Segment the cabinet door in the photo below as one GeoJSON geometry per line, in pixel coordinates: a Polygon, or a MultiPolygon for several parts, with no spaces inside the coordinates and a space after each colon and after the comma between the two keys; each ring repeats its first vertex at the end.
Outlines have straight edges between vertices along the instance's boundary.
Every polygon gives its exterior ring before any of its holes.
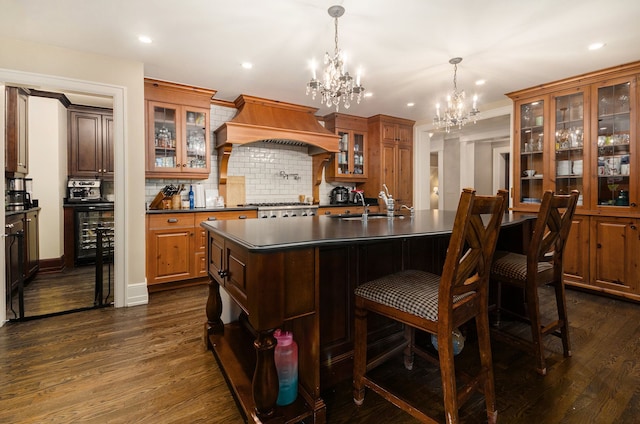
{"type": "MultiPolygon", "coordinates": [[[[395,198],[397,197],[396,174],[396,155],[397,149],[395,143],[382,143],[381,165],[382,177],[381,179],[382,183],[386,185],[391,195],[395,198]]],[[[384,188],[380,187],[380,191],[384,188]]]]}
{"type": "Polygon", "coordinates": [[[24,226],[26,230],[25,233],[25,269],[24,269],[27,279],[36,273],[39,267],[39,232],[38,211],[30,211],[25,214],[25,222],[24,226]]]}
{"type": "Polygon", "coordinates": [[[628,218],[592,217],[590,235],[592,245],[591,252],[591,283],[604,289],[619,292],[640,293],[638,281],[638,252],[640,248],[640,243],[637,225],[637,220],[628,218]]]}
{"type": "MultiPolygon", "coordinates": [[[[185,127],[183,132],[186,138],[186,146],[183,146],[182,153],[180,160],[183,172],[209,170],[210,155],[208,153],[208,136],[209,132],[208,111],[202,110],[198,108],[186,107],[182,110],[185,127]]],[[[182,140],[178,138],[178,145],[182,140]]]]}
{"type": "Polygon", "coordinates": [[[637,153],[632,150],[636,143],[635,124],[637,119],[637,113],[632,106],[636,104],[635,85],[635,77],[604,82],[594,86],[592,93],[594,114],[597,118],[592,124],[592,133],[596,139],[596,154],[591,160],[591,168],[597,171],[597,182],[593,187],[594,206],[601,210],[624,212],[637,211],[638,195],[638,178],[637,153]]]}
{"type": "Polygon", "coordinates": [[[152,279],[147,283],[151,284],[181,280],[193,277],[193,229],[168,229],[166,230],[156,230],[151,232],[150,237],[151,246],[147,247],[152,251],[152,257],[156,260],[152,261],[153,268],[151,272],[152,279]]]}
{"type": "Polygon", "coordinates": [[[541,201],[544,190],[544,175],[546,171],[544,149],[546,143],[545,136],[545,106],[548,102],[548,96],[525,101],[516,105],[516,117],[515,146],[514,153],[516,157],[514,163],[515,185],[514,205],[537,209],[541,201]]]}
{"type": "Polygon", "coordinates": [[[102,167],[102,115],[96,113],[80,112],[72,111],[70,114],[70,153],[69,172],[71,176],[95,178],[100,172],[102,167]]]}
{"type": "MultiPolygon", "coordinates": [[[[5,237],[6,283],[9,288],[14,289],[17,287],[20,276],[19,270],[20,262],[20,253],[18,239],[17,237],[5,237]]],[[[22,214],[8,216],[6,217],[5,226],[5,234],[14,234],[20,231],[24,232],[24,223],[22,214]]],[[[22,253],[24,262],[24,249],[22,253]]],[[[26,241],[23,237],[23,242],[26,243],[26,241]]],[[[24,267],[22,271],[24,272],[24,267]]]]}
{"type": "Polygon", "coordinates": [[[566,94],[560,94],[552,97],[553,110],[551,127],[554,128],[554,150],[555,154],[550,156],[552,163],[550,170],[555,180],[555,192],[559,194],[568,194],[573,190],[578,190],[580,194],[577,205],[589,204],[589,193],[585,193],[586,186],[584,181],[588,181],[590,173],[589,149],[584,147],[589,145],[589,115],[585,113],[585,109],[588,113],[588,101],[589,93],[582,88],[577,90],[572,90],[566,94]],[[585,135],[588,140],[585,144],[585,135]]]}
{"type": "Polygon", "coordinates": [[[5,116],[6,120],[5,127],[5,171],[11,174],[15,173],[25,175],[28,173],[28,96],[21,89],[14,87],[6,87],[5,92],[6,96],[5,103],[5,116]]]}
{"type": "Polygon", "coordinates": [[[395,194],[397,203],[395,207],[399,208],[403,205],[412,206],[413,170],[412,147],[404,144],[399,144],[397,148],[397,167],[398,171],[397,176],[397,185],[395,194]]]}
{"type": "Polygon", "coordinates": [[[102,128],[103,134],[101,166],[102,166],[102,177],[107,180],[112,180],[114,175],[114,155],[113,132],[113,115],[104,115],[102,122],[102,128]]]}
{"type": "Polygon", "coordinates": [[[563,269],[566,282],[572,283],[588,284],[589,266],[589,217],[574,215],[569,235],[563,253],[563,269]]]}
{"type": "Polygon", "coordinates": [[[181,122],[179,117],[181,112],[179,106],[171,104],[150,101],[148,104],[148,121],[147,134],[148,144],[147,148],[148,156],[148,171],[167,173],[181,173],[181,164],[179,160],[179,144],[176,140],[180,140],[181,122]]]}

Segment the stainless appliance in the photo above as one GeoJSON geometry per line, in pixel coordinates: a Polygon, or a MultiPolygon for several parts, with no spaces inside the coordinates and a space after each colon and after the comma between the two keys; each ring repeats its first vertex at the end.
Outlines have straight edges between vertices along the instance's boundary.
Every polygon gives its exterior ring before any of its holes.
{"type": "Polygon", "coordinates": [[[8,178],[6,182],[5,203],[5,211],[20,211],[30,207],[30,201],[27,203],[27,193],[25,187],[25,178],[8,178]]]}
{"type": "Polygon", "coordinates": [[[344,187],[336,187],[331,190],[330,197],[330,204],[347,204],[349,201],[349,190],[344,187]]]}
{"type": "Polygon", "coordinates": [[[293,202],[274,202],[272,203],[260,203],[246,204],[243,206],[255,206],[258,210],[258,218],[278,218],[314,216],[317,215],[318,205],[312,205],[307,203],[293,202]]]}
{"type": "Polygon", "coordinates": [[[68,194],[67,196],[68,202],[98,202],[103,201],[102,196],[102,180],[98,179],[87,179],[69,178],[67,186],[68,190],[68,194]]]}

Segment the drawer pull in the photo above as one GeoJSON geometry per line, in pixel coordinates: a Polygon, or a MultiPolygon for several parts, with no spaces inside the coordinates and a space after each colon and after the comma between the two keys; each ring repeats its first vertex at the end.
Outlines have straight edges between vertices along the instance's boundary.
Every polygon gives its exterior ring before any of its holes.
{"type": "Polygon", "coordinates": [[[215,221],[218,219],[214,216],[210,216],[212,217],[208,217],[207,220],[208,221],[215,221]]]}
{"type": "Polygon", "coordinates": [[[247,219],[247,216],[245,215],[241,215],[237,218],[242,219],[247,219]]]}
{"type": "Polygon", "coordinates": [[[324,214],[327,215],[331,215],[331,211],[325,211],[324,214]]]}
{"type": "Polygon", "coordinates": [[[170,223],[177,223],[178,221],[178,219],[176,218],[171,218],[167,219],[167,222],[170,223]]]}

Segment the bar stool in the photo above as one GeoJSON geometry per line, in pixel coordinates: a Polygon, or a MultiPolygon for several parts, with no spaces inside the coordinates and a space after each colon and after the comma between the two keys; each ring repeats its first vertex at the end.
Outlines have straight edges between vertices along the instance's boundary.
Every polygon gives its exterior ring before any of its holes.
{"type": "Polygon", "coordinates": [[[524,254],[500,251],[495,252],[490,279],[496,283],[497,293],[496,311],[498,315],[504,312],[524,320],[531,325],[532,342],[505,331],[493,331],[494,335],[517,347],[534,352],[536,359],[536,371],[543,376],[547,371],[542,340],[543,335],[552,334],[558,336],[562,339],[564,357],[570,357],[571,353],[562,262],[564,248],[569,233],[579,194],[577,190],[572,191],[570,195],[556,195],[550,190],[544,192],[528,251],[524,254]],[[526,317],[519,316],[502,307],[502,284],[518,287],[524,290],[526,317]],[[558,319],[544,325],[541,323],[540,304],[538,287],[551,284],[555,290],[555,297],[558,319]]]}
{"type": "Polygon", "coordinates": [[[474,390],[484,393],[489,423],[496,423],[495,393],[490,340],[488,314],[488,285],[489,271],[502,219],[508,203],[506,191],[502,190],[495,196],[477,196],[473,189],[464,189],[461,195],[441,276],[418,270],[405,270],[363,284],[355,290],[355,340],[353,390],[356,405],[363,404],[366,386],[392,403],[423,422],[437,422],[396,394],[392,393],[367,375],[367,367],[372,368],[381,362],[377,358],[367,364],[367,313],[372,312],[402,322],[406,327],[405,367],[412,370],[414,353],[424,358],[439,362],[443,388],[444,408],[447,423],[458,423],[458,407],[467,400],[474,390]],[[476,323],[481,366],[478,375],[468,377],[463,387],[457,389],[452,335],[453,329],[475,318],[476,323]],[[414,334],[416,328],[437,336],[438,358],[414,345],[414,334]]]}

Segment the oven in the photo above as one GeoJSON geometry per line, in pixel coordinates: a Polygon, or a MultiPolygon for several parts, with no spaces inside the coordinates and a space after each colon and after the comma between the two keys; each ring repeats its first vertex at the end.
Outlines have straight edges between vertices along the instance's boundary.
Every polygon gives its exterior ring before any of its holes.
{"type": "Polygon", "coordinates": [[[243,206],[248,206],[257,207],[259,218],[277,218],[300,217],[308,217],[317,215],[318,205],[314,205],[306,203],[294,202],[274,202],[272,203],[260,203],[246,204],[243,206]]]}

